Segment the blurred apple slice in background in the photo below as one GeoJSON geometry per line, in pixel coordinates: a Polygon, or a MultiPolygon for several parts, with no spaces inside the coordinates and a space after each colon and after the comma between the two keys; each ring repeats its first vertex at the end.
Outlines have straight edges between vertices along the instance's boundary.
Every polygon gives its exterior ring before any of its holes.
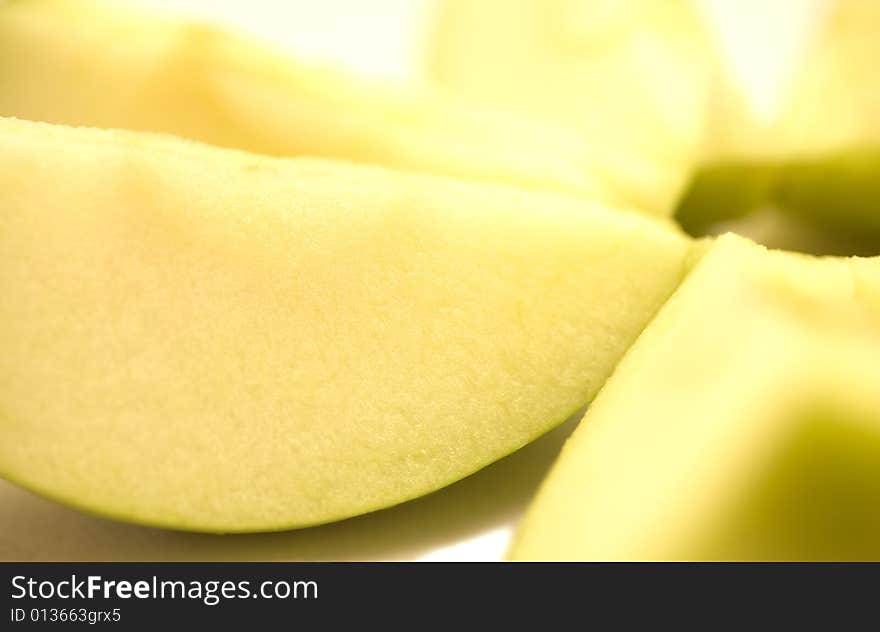
{"type": "Polygon", "coordinates": [[[542,486],[517,536],[511,557],[520,560],[880,560],[880,389],[880,260],[813,259],[788,253],[770,252],[730,234],[707,247],[707,253],[630,350],[586,414],[542,486]]]}

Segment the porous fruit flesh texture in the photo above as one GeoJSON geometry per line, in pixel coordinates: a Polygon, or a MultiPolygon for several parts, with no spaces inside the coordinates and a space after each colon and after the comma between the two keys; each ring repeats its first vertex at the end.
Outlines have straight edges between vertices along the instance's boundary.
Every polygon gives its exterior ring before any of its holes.
{"type": "Polygon", "coordinates": [[[880,382],[879,260],[814,259],[765,250],[740,238],[726,235],[711,248],[629,351],[565,447],[524,521],[511,554],[513,559],[616,560],[815,560],[880,559],[880,382]]]}
{"type": "Polygon", "coordinates": [[[727,208],[727,216],[741,215],[770,204],[815,222],[823,230],[847,236],[868,237],[880,248],[880,87],[876,69],[880,31],[880,4],[874,0],[836,0],[796,69],[777,114],[769,120],[758,119],[741,106],[743,100],[726,95],[729,108],[714,107],[707,140],[706,159],[712,166],[708,171],[717,175],[696,180],[683,203],[684,222],[698,222],[702,213],[710,220],[718,207],[731,207],[731,199],[739,203],[736,208],[727,208]],[[770,184],[762,187],[760,196],[743,195],[737,173],[756,173],[770,184]]]}
{"type": "Polygon", "coordinates": [[[444,486],[519,448],[575,412],[595,395],[616,363],[681,280],[690,241],[655,220],[562,197],[313,159],[274,159],[152,134],[79,129],[0,118],[0,423],[0,473],[14,482],[80,508],[119,519],[183,529],[226,532],[280,529],[327,522],[391,505],[444,486]]]}
{"type": "Polygon", "coordinates": [[[0,115],[63,124],[169,133],[221,146],[278,156],[327,157],[583,196],[596,200],[609,199],[599,173],[590,173],[584,142],[551,125],[475,106],[426,87],[388,85],[356,78],[328,68],[309,66],[251,39],[204,24],[170,20],[140,11],[114,0],[28,0],[0,4],[0,115]]]}
{"type": "Polygon", "coordinates": [[[443,0],[430,61],[432,75],[443,85],[492,104],[559,122],[586,140],[592,150],[593,170],[613,185],[611,202],[670,215],[700,153],[709,93],[712,57],[704,30],[689,0],[443,0]]]}

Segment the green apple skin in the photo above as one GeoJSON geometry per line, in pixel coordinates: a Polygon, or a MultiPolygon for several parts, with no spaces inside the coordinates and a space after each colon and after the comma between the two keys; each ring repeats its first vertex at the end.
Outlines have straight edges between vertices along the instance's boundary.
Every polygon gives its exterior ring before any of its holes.
{"type": "Polygon", "coordinates": [[[880,323],[877,298],[880,260],[817,259],[766,250],[730,234],[707,246],[691,273],[628,352],[571,437],[521,525],[510,557],[520,560],[880,560],[880,444],[880,323]]]}
{"type": "Polygon", "coordinates": [[[711,82],[712,49],[702,24],[689,0],[617,0],[608,3],[589,0],[443,0],[433,38],[429,62],[431,74],[442,86],[492,105],[554,121],[569,128],[573,136],[583,138],[592,151],[591,172],[603,174],[602,181],[611,183],[612,202],[670,216],[690,176],[701,149],[711,82]]]}
{"type": "Polygon", "coordinates": [[[690,248],[689,239],[656,220],[568,198],[315,159],[274,159],[146,133],[98,130],[0,119],[0,349],[0,474],[23,486],[86,510],[123,520],[186,530],[228,532],[275,530],[323,523],[386,507],[438,489],[512,452],[555,426],[592,399],[620,358],[681,280],[690,248]]]}
{"type": "Polygon", "coordinates": [[[551,191],[605,200],[607,186],[588,170],[588,146],[554,126],[471,104],[426,86],[407,86],[368,81],[329,68],[307,65],[256,40],[204,24],[168,19],[141,11],[117,0],[31,0],[0,4],[0,115],[60,124],[169,133],[216,145],[271,155],[325,157],[551,191]]]}

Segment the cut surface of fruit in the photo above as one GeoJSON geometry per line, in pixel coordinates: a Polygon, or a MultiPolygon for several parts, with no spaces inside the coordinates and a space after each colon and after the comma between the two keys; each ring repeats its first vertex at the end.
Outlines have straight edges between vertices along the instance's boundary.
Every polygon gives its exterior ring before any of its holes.
{"type": "Polygon", "coordinates": [[[880,253],[880,146],[876,149],[842,151],[811,159],[795,159],[781,163],[754,161],[720,163],[703,168],[691,184],[676,214],[677,221],[690,235],[704,235],[732,230],[772,248],[782,247],[815,254],[874,255],[880,253]],[[770,230],[753,231],[755,226],[767,224],[767,217],[780,222],[770,230]],[[803,240],[803,233],[812,233],[816,238],[803,240]]]}
{"type": "Polygon", "coordinates": [[[426,87],[389,85],[363,80],[330,69],[307,66],[254,40],[203,24],[167,19],[144,13],[114,0],[31,0],[0,4],[0,115],[62,124],[171,133],[212,144],[278,156],[328,157],[416,171],[567,193],[603,200],[609,197],[598,173],[590,173],[584,142],[551,125],[469,104],[426,87]]]}
{"type": "Polygon", "coordinates": [[[878,21],[880,17],[880,5],[874,0],[832,0],[826,17],[796,68],[778,115],[753,134],[743,135],[741,129],[729,128],[731,145],[721,144],[726,154],[737,156],[753,156],[758,155],[783,159],[813,158],[836,152],[867,146],[880,145],[880,83],[876,70],[878,21]]]}
{"type": "Polygon", "coordinates": [[[720,223],[740,218],[746,212],[768,204],[776,177],[776,166],[759,162],[744,161],[739,163],[732,162],[707,165],[700,169],[691,182],[676,212],[676,220],[690,235],[703,235],[720,223]]]}
{"type": "Polygon", "coordinates": [[[553,120],[571,127],[593,150],[594,169],[614,185],[612,202],[669,215],[698,158],[709,91],[711,68],[710,48],[700,21],[688,0],[443,0],[431,58],[431,72],[442,85],[493,104],[553,120]]]}
{"type": "Polygon", "coordinates": [[[855,258],[851,260],[855,282],[855,290],[859,299],[868,309],[869,315],[873,317],[875,323],[880,329],[880,256],[871,258],[855,258]]]}
{"type": "Polygon", "coordinates": [[[511,452],[561,422],[594,396],[619,359],[681,280],[691,242],[655,220],[567,198],[321,160],[268,158],[151,134],[81,129],[0,118],[0,459],[0,474],[28,488],[92,512],[132,521],[191,530],[252,531],[311,525],[378,509],[440,488],[511,452]]]}
{"type": "Polygon", "coordinates": [[[726,236],[717,240],[628,352],[573,434],[529,511],[512,551],[513,559],[663,560],[763,560],[880,559],[880,364],[880,331],[876,309],[867,299],[869,279],[875,278],[877,260],[813,259],[763,249],[738,237],[726,236]]]}
{"type": "MultiPolygon", "coordinates": [[[[828,233],[855,237],[873,244],[875,254],[880,253],[880,142],[874,148],[833,153],[819,158],[794,161],[780,167],[773,193],[773,200],[776,205],[790,214],[811,222],[828,233]]],[[[878,129],[880,129],[880,112],[878,112],[878,129]]]]}

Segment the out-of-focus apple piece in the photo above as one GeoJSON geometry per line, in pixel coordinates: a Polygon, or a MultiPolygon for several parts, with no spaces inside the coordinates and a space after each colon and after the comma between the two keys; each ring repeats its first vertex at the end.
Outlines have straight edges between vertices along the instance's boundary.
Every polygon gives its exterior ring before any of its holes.
{"type": "Polygon", "coordinates": [[[791,80],[777,115],[767,122],[745,116],[746,107],[714,108],[707,146],[707,173],[714,175],[696,179],[679,212],[684,223],[698,227],[708,224],[721,207],[727,217],[741,216],[771,204],[815,223],[819,229],[835,233],[848,232],[874,243],[875,253],[880,252],[880,76],[877,71],[880,35],[880,3],[875,0],[836,0],[791,80]],[[749,177],[736,181],[746,168],[766,169],[772,173],[772,183],[756,191],[749,177]]]}
{"type": "Polygon", "coordinates": [[[876,297],[867,300],[869,281],[859,281],[854,269],[876,281],[877,260],[814,259],[787,253],[769,252],[741,238],[725,235],[712,246],[619,365],[569,441],[529,511],[512,550],[513,559],[618,560],[880,560],[880,388],[880,333],[876,297]]]}
{"type": "Polygon", "coordinates": [[[445,86],[496,105],[557,121],[585,139],[592,151],[590,172],[602,174],[601,181],[612,183],[612,202],[670,215],[693,169],[701,147],[714,56],[701,22],[690,0],[443,0],[430,61],[432,74],[445,86]]]}
{"type": "Polygon", "coordinates": [[[167,19],[139,11],[118,0],[29,0],[0,4],[0,115],[62,124],[171,133],[212,144],[272,155],[326,157],[572,194],[602,200],[610,199],[602,174],[592,171],[585,143],[553,125],[475,105],[426,86],[387,85],[354,77],[331,69],[306,65],[253,39],[203,24],[167,19]]]}
{"type": "Polygon", "coordinates": [[[873,319],[878,329],[880,329],[880,256],[871,258],[852,258],[850,262],[856,282],[855,286],[857,295],[862,303],[867,306],[869,314],[873,319]]]}
{"type": "Polygon", "coordinates": [[[693,235],[704,235],[719,223],[735,220],[743,216],[747,212],[767,204],[776,174],[773,165],[753,162],[710,165],[703,168],[696,174],[679,206],[675,218],[687,232],[693,235]]]}
{"type": "Polygon", "coordinates": [[[829,226],[820,225],[799,215],[774,206],[765,206],[744,216],[713,224],[710,229],[710,234],[718,235],[731,232],[744,236],[769,248],[827,256],[855,256],[870,257],[876,255],[878,248],[877,242],[868,236],[857,234],[829,226]]]}

